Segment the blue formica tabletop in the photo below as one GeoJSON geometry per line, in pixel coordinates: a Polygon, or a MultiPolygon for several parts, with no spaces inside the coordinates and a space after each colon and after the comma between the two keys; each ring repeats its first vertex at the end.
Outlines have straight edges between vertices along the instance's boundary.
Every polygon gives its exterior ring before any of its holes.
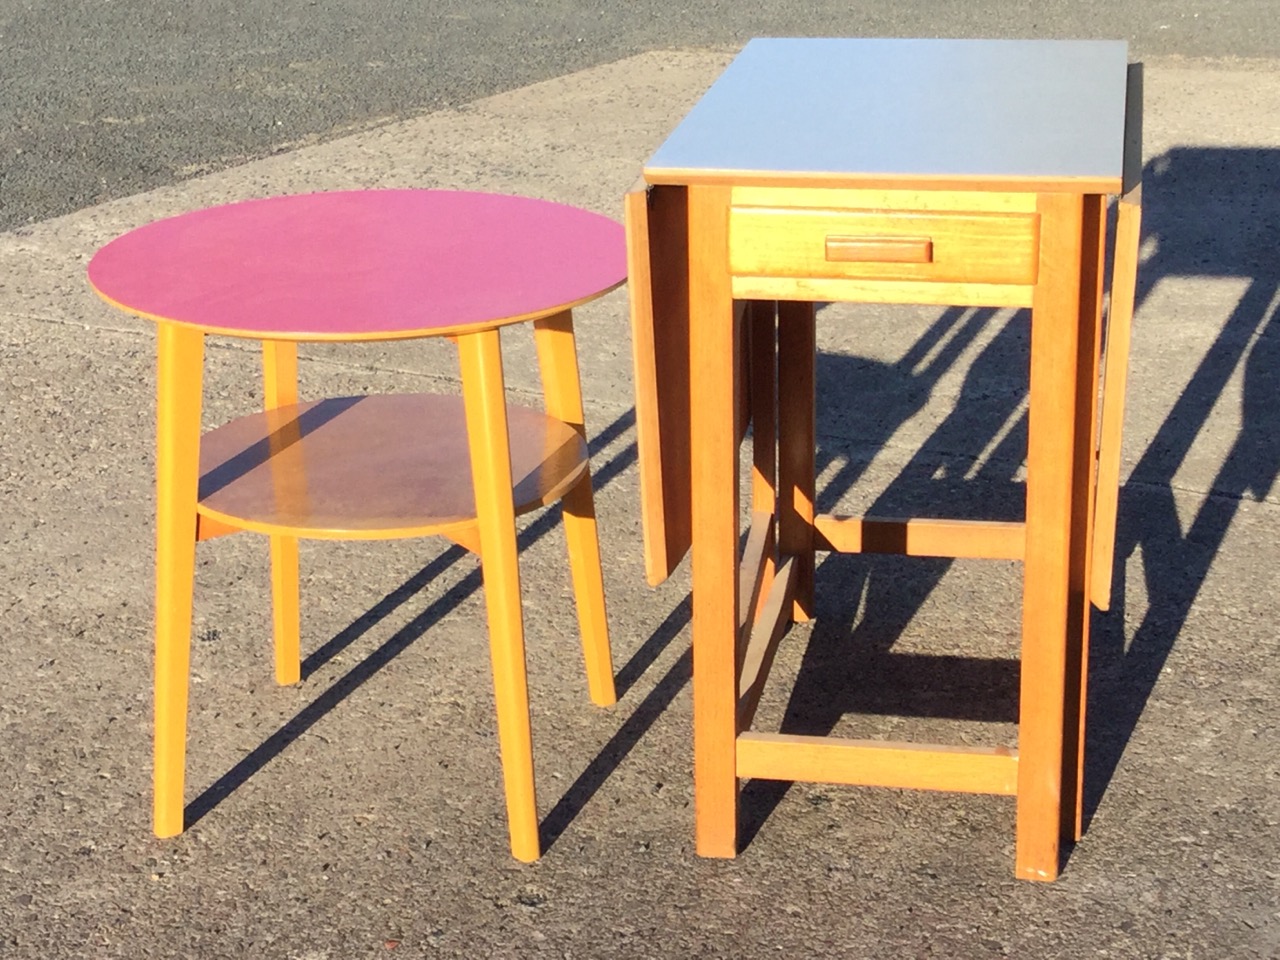
{"type": "Polygon", "coordinates": [[[1124,171],[1128,50],[1120,41],[867,39],[752,39],[648,162],[643,171],[648,183],[773,182],[819,179],[965,184],[989,188],[995,183],[1087,192],[1118,192],[1124,171]]]}

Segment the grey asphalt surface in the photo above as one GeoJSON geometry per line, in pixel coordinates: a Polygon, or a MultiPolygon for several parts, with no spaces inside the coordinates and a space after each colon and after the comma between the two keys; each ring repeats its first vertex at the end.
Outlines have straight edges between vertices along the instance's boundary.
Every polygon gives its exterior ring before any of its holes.
{"type": "Polygon", "coordinates": [[[393,119],[401,119],[652,49],[740,45],[752,36],[795,35],[1010,37],[1099,37],[1127,39],[1139,57],[1270,58],[1280,52],[1280,25],[1274,0],[1204,3],[1188,0],[1009,2],[930,0],[746,4],[660,0],[619,3],[537,0],[525,2],[294,0],[178,4],[167,0],[0,0],[0,230],[393,119]]]}
{"type": "MultiPolygon", "coordinates": [[[[103,1],[0,6],[0,841],[0,960],[75,957],[464,958],[485,957],[987,957],[1270,960],[1280,957],[1280,597],[1275,588],[1280,524],[1280,68],[1273,3],[808,5],[803,12],[718,6],[256,4],[249,10],[103,1]],[[437,540],[303,545],[303,683],[279,688],[271,679],[269,574],[260,537],[225,536],[198,548],[184,835],[162,842],[149,834],[155,330],[100,303],[86,289],[83,266],[96,247],[133,226],[186,209],[286,191],[412,185],[539,195],[615,215],[642,162],[750,33],[1128,36],[1148,67],[1144,233],[1112,610],[1093,616],[1085,833],[1052,886],[1012,880],[1013,803],[1006,798],[752,782],[743,792],[744,851],[730,862],[693,854],[687,567],[656,590],[643,581],[625,289],[576,312],[620,704],[600,711],[585,698],[563,541],[553,510],[526,519],[520,542],[544,859],[525,866],[508,857],[482,601],[476,558],[437,540]]],[[[1019,505],[1027,324],[1013,311],[826,307],[819,328],[821,508],[1016,516],[1019,505]]],[[[832,557],[819,567],[818,618],[785,639],[760,709],[758,728],[828,729],[856,737],[1014,744],[1019,568],[1015,563],[832,557]]],[[[304,396],[458,389],[447,343],[374,345],[307,345],[300,361],[304,396]]],[[[210,426],[260,407],[260,358],[252,346],[215,337],[206,354],[205,416],[210,426]]],[[[529,339],[514,329],[503,341],[510,398],[536,404],[538,375],[529,339]]]]}

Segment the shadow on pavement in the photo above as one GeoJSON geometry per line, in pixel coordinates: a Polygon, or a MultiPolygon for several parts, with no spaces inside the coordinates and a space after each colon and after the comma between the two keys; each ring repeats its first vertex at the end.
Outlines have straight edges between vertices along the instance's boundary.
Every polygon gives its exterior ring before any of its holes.
{"type": "Polygon", "coordinates": [[[1094,616],[1085,787],[1085,818],[1094,814],[1244,497],[1262,500],[1272,491],[1280,465],[1280,313],[1280,150],[1183,148],[1172,150],[1150,162],[1144,173],[1144,258],[1139,271],[1139,303],[1164,279],[1172,277],[1225,277],[1246,280],[1247,288],[1134,469],[1121,494],[1112,610],[1094,616]],[[1175,507],[1174,479],[1236,371],[1243,368],[1243,390],[1239,432],[1195,515],[1185,530],[1175,507]],[[1140,550],[1148,598],[1147,612],[1126,644],[1124,562],[1140,550]]]}

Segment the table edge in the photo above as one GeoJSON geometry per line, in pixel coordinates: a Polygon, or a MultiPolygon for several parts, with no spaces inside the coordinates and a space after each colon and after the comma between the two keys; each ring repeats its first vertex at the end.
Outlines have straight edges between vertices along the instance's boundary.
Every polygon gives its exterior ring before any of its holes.
{"type": "Polygon", "coordinates": [[[246,340],[296,342],[371,342],[419,339],[441,336],[461,336],[516,324],[534,321],[569,311],[603,297],[624,285],[628,281],[625,275],[611,285],[577,299],[526,313],[503,318],[439,327],[373,331],[365,333],[320,333],[304,331],[252,330],[205,325],[150,313],[114,299],[102,291],[88,278],[88,284],[95,294],[111,307],[131,315],[160,324],[171,324],[208,335],[226,336],[246,340]]]}
{"type": "Polygon", "coordinates": [[[845,173],[821,171],[787,172],[751,170],[659,168],[645,167],[642,173],[645,183],[656,186],[735,186],[804,187],[878,189],[917,189],[986,192],[1014,192],[1096,194],[1110,195],[1123,193],[1123,177],[1119,175],[1078,177],[973,175],[915,175],[872,173],[845,173]]]}

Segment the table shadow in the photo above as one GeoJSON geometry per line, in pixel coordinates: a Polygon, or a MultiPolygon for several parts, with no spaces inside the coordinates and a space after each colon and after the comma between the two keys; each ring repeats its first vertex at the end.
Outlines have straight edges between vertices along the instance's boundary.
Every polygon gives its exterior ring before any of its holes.
{"type": "MultiPolygon", "coordinates": [[[[1139,304],[1162,282],[1172,278],[1232,278],[1244,283],[1244,291],[1122,487],[1111,610],[1093,615],[1084,793],[1086,821],[1094,816],[1122,759],[1140,717],[1245,497],[1261,502],[1273,491],[1280,465],[1280,302],[1280,150],[1255,148],[1174,148],[1150,162],[1144,172],[1143,260],[1139,271],[1139,304]],[[1238,372],[1241,376],[1239,429],[1194,515],[1184,522],[1175,505],[1175,478],[1238,372]],[[1139,556],[1147,597],[1144,611],[1129,610],[1125,570],[1139,556]]],[[[1138,316],[1136,324],[1158,323],[1158,318],[1138,316]]]]}

